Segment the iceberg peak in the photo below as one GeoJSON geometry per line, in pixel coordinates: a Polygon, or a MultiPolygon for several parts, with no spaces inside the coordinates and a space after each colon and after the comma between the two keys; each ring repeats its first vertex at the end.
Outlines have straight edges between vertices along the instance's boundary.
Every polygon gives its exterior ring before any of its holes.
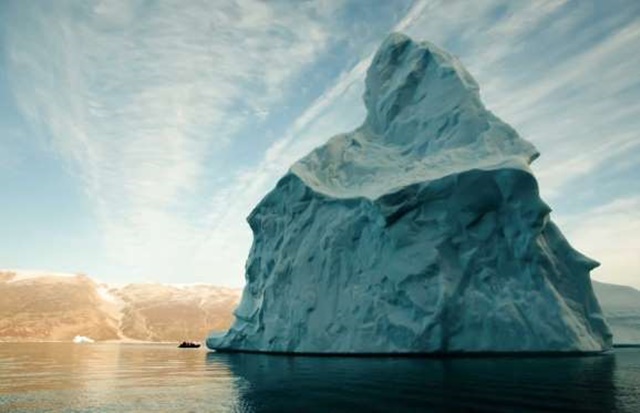
{"type": "Polygon", "coordinates": [[[488,111],[481,102],[476,82],[455,57],[427,42],[415,42],[405,35],[394,33],[385,40],[375,56],[367,73],[364,100],[367,111],[366,121],[353,132],[336,136],[293,165],[290,171],[316,191],[337,198],[365,197],[373,200],[384,194],[413,183],[429,181],[469,169],[487,170],[506,167],[528,170],[528,164],[539,155],[534,146],[519,137],[515,130],[488,111]]]}
{"type": "Polygon", "coordinates": [[[479,97],[479,88],[475,81],[455,57],[428,42],[413,42],[408,36],[398,33],[393,33],[387,37],[375,55],[367,72],[364,100],[368,113],[368,122],[374,132],[384,136],[386,130],[397,117],[415,110],[415,106],[419,105],[422,112],[428,112],[431,116],[449,111],[456,106],[482,107],[479,97]]]}

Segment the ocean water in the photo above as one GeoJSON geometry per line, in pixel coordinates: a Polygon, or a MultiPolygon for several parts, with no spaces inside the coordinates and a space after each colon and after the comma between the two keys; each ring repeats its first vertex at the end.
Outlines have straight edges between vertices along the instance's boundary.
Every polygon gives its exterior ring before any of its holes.
{"type": "Polygon", "coordinates": [[[198,349],[180,349],[167,345],[34,343],[0,343],[0,411],[19,412],[51,411],[90,412],[156,412],[167,411],[190,412],[353,412],[357,411],[394,412],[410,411],[439,412],[485,411],[490,412],[564,411],[621,412],[640,412],[640,348],[619,349],[607,355],[587,357],[520,358],[453,358],[449,359],[301,357],[243,354],[220,354],[198,349]]]}

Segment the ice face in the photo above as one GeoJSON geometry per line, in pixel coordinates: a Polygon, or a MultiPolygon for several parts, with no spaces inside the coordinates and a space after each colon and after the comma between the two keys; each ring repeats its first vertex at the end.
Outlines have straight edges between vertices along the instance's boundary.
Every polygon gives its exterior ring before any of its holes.
{"type": "Polygon", "coordinates": [[[369,113],[363,125],[351,133],[336,136],[295,164],[247,218],[255,236],[246,269],[246,285],[233,327],[225,334],[208,337],[207,344],[211,349],[305,353],[423,353],[541,351],[603,351],[611,346],[611,336],[591,287],[589,271],[598,264],[573,250],[549,218],[550,209],[539,197],[537,183],[528,165],[538,155],[534,147],[482,106],[476,83],[455,58],[428,43],[416,43],[404,35],[393,34],[382,45],[368,70],[364,100],[369,113]]]}

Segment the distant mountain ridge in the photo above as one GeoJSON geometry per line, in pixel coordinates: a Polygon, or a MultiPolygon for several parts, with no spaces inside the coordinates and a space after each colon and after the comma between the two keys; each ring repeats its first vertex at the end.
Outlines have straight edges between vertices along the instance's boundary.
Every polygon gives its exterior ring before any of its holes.
{"type": "MultiPolygon", "coordinates": [[[[206,285],[183,286],[159,284],[134,284],[118,287],[96,282],[86,275],[78,274],[45,273],[0,270],[0,341],[70,341],[77,335],[83,335],[98,341],[112,340],[125,341],[164,341],[203,340],[210,331],[227,329],[233,321],[233,312],[239,301],[242,290],[206,285]]],[[[615,344],[640,344],[640,291],[630,287],[593,281],[593,287],[613,331],[615,344]]]]}
{"type": "Polygon", "coordinates": [[[624,344],[640,344],[640,291],[632,287],[605,283],[593,281],[593,285],[594,291],[599,300],[614,336],[614,343],[619,345],[624,344]]]}
{"type": "Polygon", "coordinates": [[[98,341],[114,340],[121,341],[160,341],[203,340],[210,331],[227,329],[233,320],[233,311],[239,300],[241,290],[207,285],[182,286],[158,284],[132,284],[116,287],[97,282],[85,275],[19,271],[0,271],[0,341],[70,341],[77,335],[86,336],[98,341]]]}

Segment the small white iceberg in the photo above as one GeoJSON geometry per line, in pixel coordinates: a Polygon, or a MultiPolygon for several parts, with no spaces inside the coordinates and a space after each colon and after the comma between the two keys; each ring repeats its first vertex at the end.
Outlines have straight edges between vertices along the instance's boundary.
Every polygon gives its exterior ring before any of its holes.
{"type": "Polygon", "coordinates": [[[73,342],[74,343],[80,344],[85,343],[92,343],[96,342],[94,340],[90,338],[85,336],[78,335],[74,337],[73,342]]]}

